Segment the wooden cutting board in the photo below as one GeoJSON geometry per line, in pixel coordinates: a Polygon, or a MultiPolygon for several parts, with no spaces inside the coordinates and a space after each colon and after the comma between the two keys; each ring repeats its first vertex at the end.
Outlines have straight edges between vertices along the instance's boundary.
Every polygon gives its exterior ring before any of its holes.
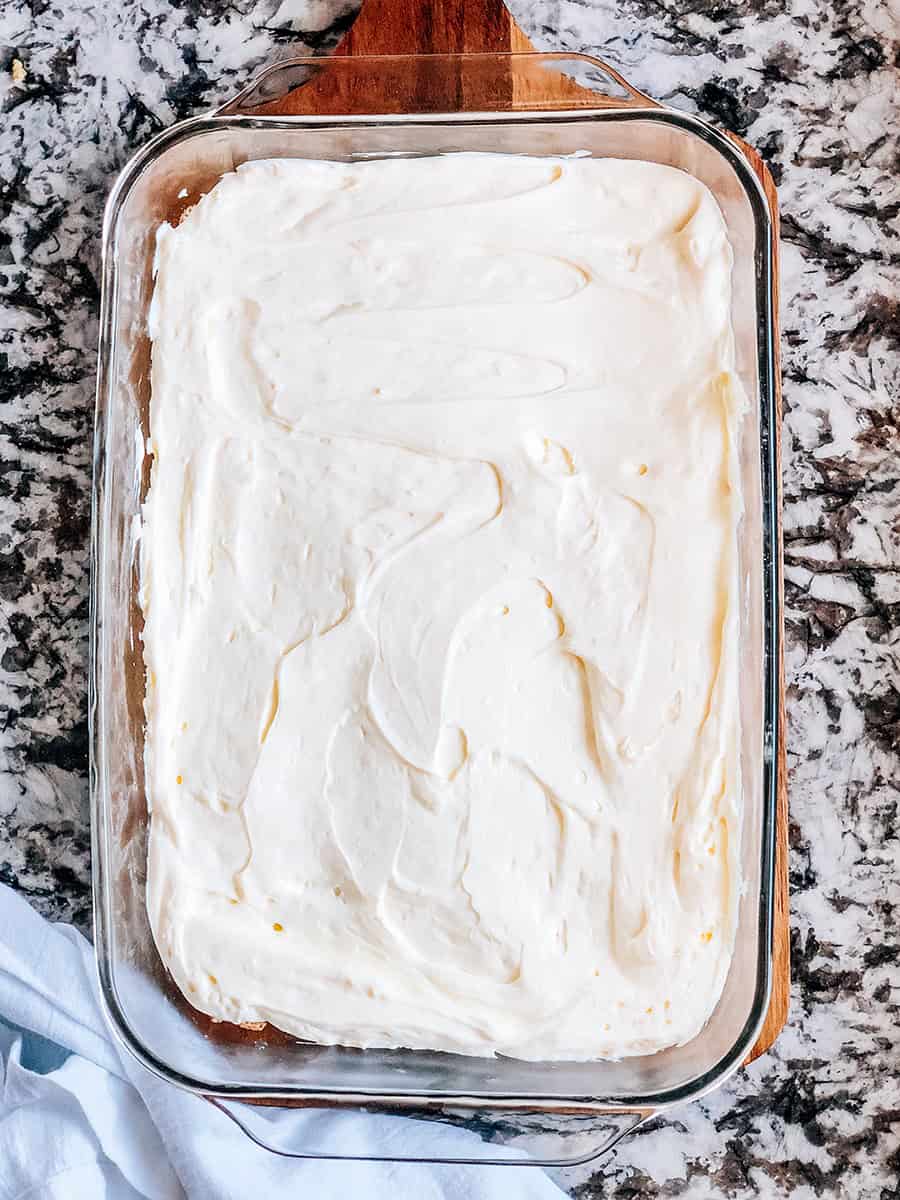
{"type": "MultiPolygon", "coordinates": [[[[501,0],[365,0],[361,13],[334,53],[339,56],[387,56],[373,70],[311,73],[302,85],[275,99],[253,98],[252,113],[262,115],[435,112],[563,109],[611,107],[652,107],[655,103],[610,72],[621,88],[619,97],[604,97],[558,72],[528,70],[528,60],[484,59],[484,71],[465,69],[452,59],[420,64],[418,70],[389,56],[476,53],[504,55],[534,50],[501,0]]],[[[777,802],[772,994],[765,1023],[747,1061],[751,1061],[772,1046],[787,1018],[790,988],[788,885],[788,809],[784,738],[784,665],[779,659],[779,757],[777,765],[777,802]]],[[[778,213],[776,192],[770,172],[756,152],[734,134],[728,133],[760,180],[771,210],[774,287],[776,421],[775,425],[778,507],[781,511],[780,451],[781,431],[781,392],[778,326],[778,213]]],[[[246,112],[247,95],[240,98],[246,112]]]]}

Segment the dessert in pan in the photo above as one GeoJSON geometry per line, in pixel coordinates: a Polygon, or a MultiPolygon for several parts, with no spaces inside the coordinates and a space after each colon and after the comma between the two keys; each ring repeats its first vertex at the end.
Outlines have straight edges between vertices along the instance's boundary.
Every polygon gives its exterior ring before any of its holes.
{"type": "Polygon", "coordinates": [[[224,177],[176,226],[158,230],[151,315],[150,486],[143,508],[140,553],[146,695],[146,784],[151,813],[147,907],[160,956],[191,1004],[221,1021],[270,1024],[320,1044],[441,1049],[482,1056],[583,1060],[645,1054],[693,1039],[717,1004],[731,959],[741,886],[738,528],[742,507],[736,444],[745,400],[735,374],[731,313],[731,249],[717,201],[698,179],[659,163],[582,157],[452,154],[351,163],[283,159],[248,163],[224,177]]]}

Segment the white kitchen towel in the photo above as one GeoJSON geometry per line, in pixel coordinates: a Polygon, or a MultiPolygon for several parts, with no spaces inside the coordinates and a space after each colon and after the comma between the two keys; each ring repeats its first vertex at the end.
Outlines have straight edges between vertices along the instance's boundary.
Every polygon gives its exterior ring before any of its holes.
{"type": "MultiPolygon", "coordinates": [[[[46,923],[18,894],[0,884],[0,1200],[179,1200],[234,1200],[279,1195],[327,1200],[381,1200],[561,1200],[562,1192],[537,1168],[450,1166],[284,1160],[252,1144],[228,1118],[206,1102],[153,1077],[113,1040],[100,1009],[92,948],[73,927],[46,923]]],[[[429,1123],[363,1114],[350,1118],[353,1122],[353,1141],[409,1154],[426,1144],[448,1153],[471,1154],[475,1135],[429,1123]]],[[[322,1114],[285,1112],[280,1120],[297,1123],[329,1121],[322,1114]]]]}

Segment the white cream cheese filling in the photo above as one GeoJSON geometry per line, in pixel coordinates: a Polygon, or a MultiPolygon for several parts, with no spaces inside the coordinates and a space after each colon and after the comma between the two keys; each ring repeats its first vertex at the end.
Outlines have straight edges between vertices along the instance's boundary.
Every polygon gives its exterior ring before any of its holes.
{"type": "Polygon", "coordinates": [[[177,226],[159,229],[152,313],[151,486],[144,506],[140,561],[147,691],[146,782],[152,810],[147,904],[158,949],[178,985],[197,1009],[228,1022],[266,1021],[317,1043],[420,1047],[538,1059],[585,1059],[642,1054],[695,1037],[716,1005],[731,958],[740,887],[737,527],[741,509],[736,447],[741,407],[730,322],[732,257],[720,209],[702,184],[675,169],[644,162],[470,155],[346,164],[283,160],[252,163],[225,177],[177,226]]]}

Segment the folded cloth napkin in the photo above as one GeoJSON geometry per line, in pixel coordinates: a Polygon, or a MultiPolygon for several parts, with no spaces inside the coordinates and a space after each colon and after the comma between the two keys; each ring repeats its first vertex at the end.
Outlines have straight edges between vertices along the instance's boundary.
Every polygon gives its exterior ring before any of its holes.
{"type": "MultiPolygon", "coordinates": [[[[16,892],[0,886],[0,1200],[178,1200],[244,1200],[256,1194],[368,1200],[502,1200],[561,1200],[562,1192],[537,1168],[523,1168],[286,1160],[256,1146],[224,1115],[205,1101],[171,1086],[149,1073],[112,1039],[101,1010],[91,947],[73,927],[46,923],[16,892]]],[[[363,1142],[375,1152],[389,1144],[394,1153],[414,1153],[421,1145],[449,1154],[477,1154],[473,1133],[402,1118],[338,1114],[343,1121],[353,1120],[353,1145],[363,1142]]],[[[323,1114],[284,1111],[278,1120],[295,1123],[301,1135],[303,1121],[329,1121],[323,1114]]]]}

